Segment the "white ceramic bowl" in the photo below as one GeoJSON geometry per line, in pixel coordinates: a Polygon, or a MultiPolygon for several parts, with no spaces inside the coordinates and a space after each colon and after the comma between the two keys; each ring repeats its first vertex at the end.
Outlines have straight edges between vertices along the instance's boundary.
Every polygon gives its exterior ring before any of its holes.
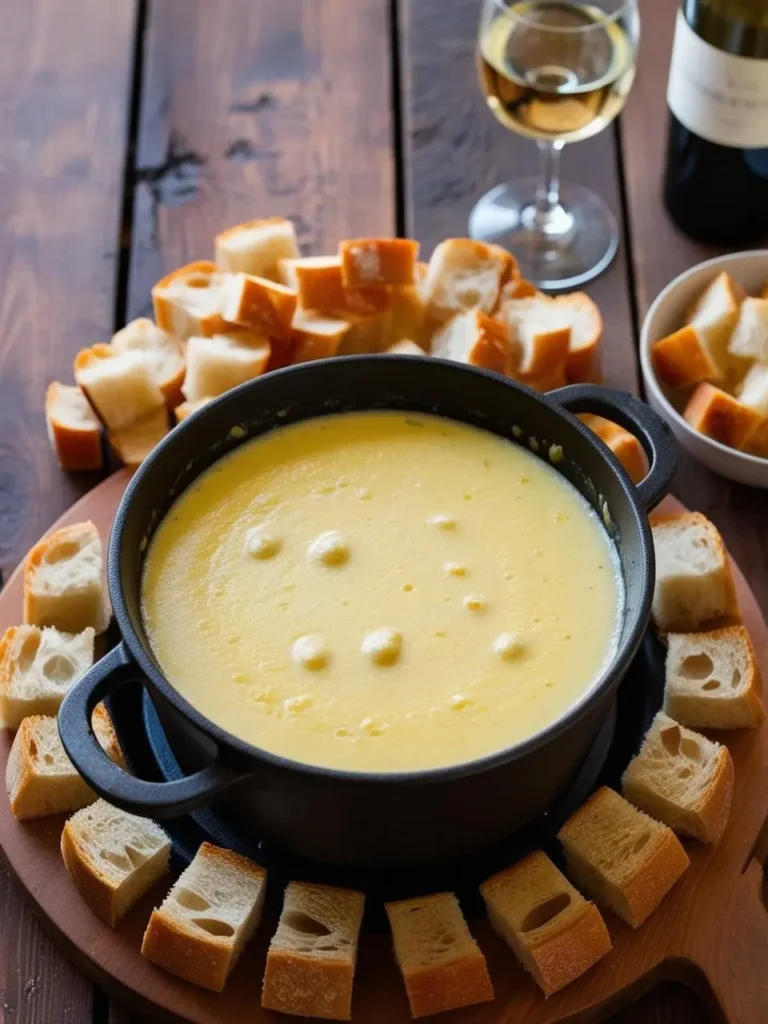
{"type": "Polygon", "coordinates": [[[732,480],[753,486],[768,489],[768,460],[738,451],[697,432],[683,419],[682,410],[688,392],[677,394],[663,385],[656,376],[651,359],[651,349],[654,343],[682,326],[686,312],[706,287],[719,273],[726,270],[752,294],[759,294],[768,277],[768,248],[718,257],[694,266],[673,280],[656,298],[643,323],[640,341],[640,361],[648,399],[655,410],[667,421],[681,446],[713,471],[732,480]]]}

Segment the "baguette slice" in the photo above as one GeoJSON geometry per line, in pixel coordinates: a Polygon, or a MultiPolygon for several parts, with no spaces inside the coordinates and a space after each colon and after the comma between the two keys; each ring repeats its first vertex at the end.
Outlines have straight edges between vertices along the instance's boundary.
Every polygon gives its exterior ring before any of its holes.
{"type": "Polygon", "coordinates": [[[550,377],[554,374],[565,374],[571,338],[571,330],[568,318],[562,307],[549,297],[540,297],[509,300],[504,304],[500,317],[507,325],[514,356],[513,375],[524,383],[542,377],[550,377]]]}
{"type": "Polygon", "coordinates": [[[297,306],[297,293],[278,283],[265,278],[240,273],[231,275],[222,289],[222,311],[226,320],[258,333],[285,341],[291,340],[291,325],[297,306]]]}
{"type": "Polygon", "coordinates": [[[646,454],[640,442],[633,434],[611,421],[594,414],[582,413],[577,417],[602,440],[611,450],[625,469],[632,482],[637,484],[648,474],[648,463],[646,454]]]}
{"type": "Polygon", "coordinates": [[[695,390],[684,410],[684,418],[697,431],[727,446],[740,449],[746,446],[751,436],[762,425],[763,417],[753,409],[745,405],[724,391],[709,384],[701,383],[695,390]]]}
{"type": "Polygon", "coordinates": [[[350,240],[342,240],[339,245],[342,280],[345,288],[362,288],[388,286],[407,286],[416,284],[416,265],[419,249],[419,243],[410,239],[400,238],[365,238],[350,240]]]}
{"type": "Polygon", "coordinates": [[[729,340],[739,318],[740,306],[746,295],[745,291],[725,270],[715,278],[700,296],[689,316],[689,323],[696,328],[712,360],[722,375],[727,375],[731,364],[728,348],[729,340]]]}
{"type": "Polygon", "coordinates": [[[583,974],[611,950],[612,945],[605,923],[594,904],[585,900],[542,851],[536,851],[514,865],[488,879],[480,887],[491,925],[513,950],[524,968],[529,972],[547,997],[583,974]]]}
{"type": "Polygon", "coordinates": [[[281,260],[298,258],[300,254],[294,225],[288,220],[278,217],[252,220],[231,227],[219,233],[215,240],[215,255],[217,267],[223,271],[248,274],[280,281],[278,265],[281,260]]]}
{"type": "Polygon", "coordinates": [[[650,726],[639,752],[626,769],[622,779],[623,795],[634,805],[678,832],[711,844],[718,842],[727,824],[733,791],[734,771],[732,759],[727,748],[683,727],[660,711],[650,726]]]}
{"type": "Polygon", "coordinates": [[[269,339],[263,334],[244,332],[221,333],[210,337],[190,337],[187,347],[187,368],[182,390],[187,401],[196,401],[203,398],[216,397],[236,386],[261,375],[266,370],[271,351],[269,339]]]}
{"type": "Polygon", "coordinates": [[[738,618],[739,612],[734,583],[723,541],[715,526],[700,513],[690,512],[677,515],[652,517],[651,522],[656,560],[656,582],[653,603],[653,615],[657,626],[662,632],[699,630],[718,620],[738,618]]]}
{"type": "Polygon", "coordinates": [[[563,826],[558,835],[566,856],[568,874],[579,889],[591,896],[598,904],[609,908],[633,928],[638,928],[658,906],[689,865],[689,859],[673,831],[637,809],[613,790],[602,786],[563,826]]]}
{"type": "Polygon", "coordinates": [[[463,238],[443,240],[435,249],[429,262],[427,273],[421,284],[421,291],[430,319],[436,323],[443,323],[455,314],[477,308],[488,315],[496,307],[502,285],[514,275],[517,266],[511,254],[501,247],[463,238]]]}
{"type": "Polygon", "coordinates": [[[164,405],[165,400],[153,377],[150,363],[140,351],[117,352],[109,345],[99,343],[78,353],[74,363],[74,375],[76,381],[109,429],[119,429],[164,405]]]}
{"type": "Polygon", "coordinates": [[[103,463],[102,446],[102,425],[79,386],[64,385],[53,381],[46,390],[45,409],[47,431],[49,439],[62,468],[71,471],[100,469],[103,463]]]}
{"type": "Polygon", "coordinates": [[[163,330],[182,341],[192,336],[209,336],[226,331],[228,327],[221,313],[222,289],[228,276],[217,271],[216,265],[210,261],[197,261],[177,269],[156,283],[152,290],[152,297],[156,324],[163,330]]]}
{"type": "Polygon", "coordinates": [[[351,1020],[351,1004],[359,935],[363,915],[365,896],[357,891],[291,881],[286,889],[279,923],[268,950],[261,1003],[264,1008],[298,1016],[337,1020],[351,1020]]]}
{"type": "Polygon", "coordinates": [[[601,361],[601,346],[603,331],[603,321],[598,307],[585,292],[576,292],[554,298],[555,306],[564,314],[570,328],[570,336],[565,371],[566,378],[569,383],[591,382],[600,382],[602,378],[601,361]]]}
{"type": "Polygon", "coordinates": [[[749,369],[745,375],[737,393],[737,397],[740,403],[750,409],[754,410],[759,416],[764,418],[768,417],[768,365],[755,363],[749,369]]]}
{"type": "Polygon", "coordinates": [[[32,624],[7,628],[0,642],[0,716],[6,728],[17,729],[27,716],[56,716],[64,697],[71,686],[92,666],[94,657],[94,630],[90,627],[75,635],[62,633],[54,628],[40,628],[32,624]]]}
{"type": "Polygon", "coordinates": [[[266,872],[260,866],[237,854],[204,842],[191,863],[181,875],[160,907],[154,910],[143,938],[141,954],[170,973],[216,992],[222,991],[235,962],[260,921],[266,889],[266,872]]]}
{"type": "Polygon", "coordinates": [[[213,399],[209,396],[205,396],[194,400],[188,400],[183,402],[174,409],[174,415],[177,424],[180,423],[213,399]]]}
{"type": "Polygon", "coordinates": [[[420,346],[410,339],[402,339],[389,346],[385,351],[390,354],[410,355],[425,356],[426,354],[420,346]]]}
{"type": "MultiPolygon", "coordinates": [[[[6,785],[12,812],[19,819],[25,820],[76,811],[95,801],[97,796],[77,771],[67,756],[60,738],[56,716],[29,716],[22,721],[13,741],[6,767],[6,785]]],[[[112,759],[124,766],[124,760],[112,723],[102,703],[94,709],[92,721],[94,732],[101,745],[112,759]]]]}
{"type": "Polygon", "coordinates": [[[756,656],[749,635],[743,626],[733,626],[702,633],[672,633],[667,636],[666,678],[664,708],[668,715],[689,728],[730,729],[753,728],[759,725],[765,716],[761,698],[761,678],[756,656]]]}
{"type": "Polygon", "coordinates": [[[744,359],[768,362],[768,299],[762,298],[746,297],[741,304],[738,319],[729,340],[728,350],[731,355],[744,359]]]}
{"type": "Polygon", "coordinates": [[[163,830],[151,820],[135,816],[113,807],[100,799],[75,814],[66,822],[61,839],[61,850],[64,863],[73,883],[92,912],[113,927],[154,883],[168,872],[171,844],[163,830]]]}
{"type": "Polygon", "coordinates": [[[129,468],[137,468],[169,431],[169,410],[164,406],[148,414],[126,427],[108,432],[108,440],[122,463],[129,468]]]}
{"type": "Polygon", "coordinates": [[[704,382],[717,383],[723,381],[723,373],[714,360],[697,328],[690,324],[661,339],[652,346],[651,353],[654,368],[662,383],[671,388],[679,388],[704,382]]]}
{"type": "Polygon", "coordinates": [[[112,337],[111,346],[115,352],[138,351],[143,353],[149,365],[152,378],[162,393],[168,408],[172,410],[182,401],[181,387],[185,371],[185,360],[179,344],[170,334],[158,327],[149,318],[139,318],[130,322],[112,337]]]}
{"type": "Polygon", "coordinates": [[[61,528],[46,536],[33,547],[27,556],[24,569],[24,624],[54,627],[64,633],[80,633],[91,627],[98,633],[105,630],[111,616],[103,578],[102,544],[97,529],[91,521],[61,528]]]}
{"type": "Polygon", "coordinates": [[[494,993],[484,956],[468,929],[457,899],[452,893],[439,893],[419,898],[388,903],[385,907],[392,931],[395,953],[404,981],[412,1016],[416,1018],[492,1000],[494,993]]]}
{"type": "Polygon", "coordinates": [[[508,374],[511,362],[511,351],[507,331],[503,324],[483,313],[478,308],[456,316],[439,329],[432,339],[432,355],[494,371],[501,374],[508,374]]]}

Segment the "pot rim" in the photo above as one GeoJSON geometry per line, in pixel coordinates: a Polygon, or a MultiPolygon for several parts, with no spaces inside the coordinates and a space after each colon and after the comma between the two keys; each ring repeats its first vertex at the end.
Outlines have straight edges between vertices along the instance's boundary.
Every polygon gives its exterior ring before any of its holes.
{"type": "MultiPolygon", "coordinates": [[[[274,767],[349,782],[416,784],[443,782],[485,772],[522,757],[557,739],[593,710],[623,678],[648,627],[655,577],[654,551],[648,517],[637,492],[613,453],[577,418],[547,394],[537,393],[513,380],[487,370],[431,356],[430,362],[444,366],[459,376],[478,375],[536,400],[590,444],[615,475],[632,513],[644,557],[639,562],[645,566],[642,595],[634,611],[634,623],[608,663],[580,698],[551,723],[524,740],[469,761],[423,769],[390,772],[341,769],[299,761],[254,746],[210,720],[182,695],[156,667],[145,645],[132,625],[123,595],[121,564],[122,537],[134,495],[151,466],[168,455],[191,419],[198,423],[220,403],[237,400],[243,392],[257,392],[264,383],[279,376],[309,376],[324,364],[360,364],[382,360],[424,364],[423,356],[372,354],[334,358],[287,366],[240,385],[207,404],[171,430],[136,471],[125,490],[113,522],[108,548],[108,587],[119,632],[127,650],[152,689],[156,689],[185,718],[217,743],[217,762],[224,747],[252,761],[266,762],[274,767]]],[[[491,427],[479,427],[495,434],[491,427]]],[[[281,429],[278,421],[273,429],[281,429]]]]}

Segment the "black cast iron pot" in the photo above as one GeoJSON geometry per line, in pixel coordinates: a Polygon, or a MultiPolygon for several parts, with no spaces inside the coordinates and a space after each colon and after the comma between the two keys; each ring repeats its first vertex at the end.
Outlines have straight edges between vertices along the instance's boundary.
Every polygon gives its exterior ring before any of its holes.
{"type": "Polygon", "coordinates": [[[415,357],[363,356],[316,362],[278,371],[239,387],[202,409],[170,433],[134,475],[119,506],[109,545],[109,590],[123,640],[70,690],[59,713],[60,732],[69,757],[96,792],[118,807],[153,818],[172,817],[211,803],[243,833],[268,839],[292,852],[327,863],[369,869],[399,869],[454,859],[501,841],[548,808],[576,773],[610,710],[615,693],[647,627],[654,584],[654,557],[646,513],[667,491],[676,470],[676,445],[668,428],[650,408],[629,394],[581,384],[542,396],[507,379],[448,361],[415,357]],[[329,770],[284,759],[249,745],[210,722],[172,688],[152,654],[141,619],[140,594],[143,557],[153,533],[177,496],[218,458],[256,435],[293,422],[327,414],[380,408],[422,411],[474,424],[530,448],[548,462],[551,445],[561,446],[564,457],[554,467],[578,488],[604,520],[618,550],[625,593],[625,613],[618,650],[609,668],[581,700],[550,727],[530,739],[470,763],[433,770],[383,774],[329,770]],[[94,706],[128,680],[144,679],[176,757],[189,776],[175,781],[149,783],[129,775],[106,758],[89,724],[94,706]],[[639,435],[652,463],[649,474],[636,489],[608,448],[571,414],[582,410],[605,415],[639,435]]]}

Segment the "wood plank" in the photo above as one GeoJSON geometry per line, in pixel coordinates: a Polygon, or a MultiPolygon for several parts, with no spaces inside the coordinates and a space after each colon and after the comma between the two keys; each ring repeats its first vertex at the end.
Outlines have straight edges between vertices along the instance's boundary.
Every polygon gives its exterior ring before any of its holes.
{"type": "MultiPolygon", "coordinates": [[[[98,0],[28,0],[5,9],[0,44],[0,221],[5,225],[0,248],[0,537],[0,567],[6,575],[57,515],[94,482],[92,476],[68,477],[60,471],[47,443],[43,412],[44,388],[51,379],[71,380],[72,357],[79,347],[110,335],[113,321],[124,152],[134,24],[134,3],[104,4],[98,0]]],[[[91,1020],[93,987],[42,931],[15,883],[2,871],[0,877],[0,998],[3,1022],[53,1023],[91,1020]]]]}
{"type": "Polygon", "coordinates": [[[293,0],[261,0],[258,4],[235,0],[166,0],[151,6],[146,39],[146,56],[138,151],[133,250],[128,307],[131,316],[148,311],[150,286],[165,272],[192,259],[210,256],[216,231],[246,218],[281,214],[295,220],[304,249],[316,253],[335,251],[339,238],[368,233],[395,233],[395,210],[388,10],[388,0],[323,0],[322,4],[293,0]]]}
{"type": "MultiPolygon", "coordinates": [[[[407,232],[421,241],[426,258],[436,243],[447,237],[466,234],[469,211],[480,196],[498,183],[536,173],[537,152],[534,144],[507,131],[488,111],[477,80],[474,58],[480,8],[478,0],[401,0],[400,37],[401,45],[404,175],[407,232]]],[[[606,322],[605,367],[607,381],[614,386],[632,389],[636,384],[636,367],[632,346],[632,322],[627,286],[626,246],[622,245],[614,263],[602,277],[590,283],[585,289],[599,304],[606,322]]],[[[610,130],[583,144],[565,147],[562,180],[583,183],[598,193],[621,219],[621,206],[614,131],[610,130]]]]}
{"type": "MultiPolygon", "coordinates": [[[[665,98],[673,27],[676,8],[669,0],[645,0],[642,13],[646,25],[654,28],[643,35],[638,77],[623,116],[622,138],[634,256],[634,276],[639,315],[641,319],[660,290],[683,270],[722,251],[697,243],[680,233],[669,218],[661,201],[661,181],[666,151],[667,117],[665,98]]],[[[685,455],[675,491],[686,505],[704,512],[716,523],[733,555],[744,570],[764,612],[768,614],[768,547],[765,543],[766,497],[764,492],[729,483],[685,455]]]]}
{"type": "Polygon", "coordinates": [[[72,357],[80,347],[110,336],[113,318],[127,110],[134,22],[134,3],[105,4],[98,0],[28,0],[5,10],[0,42],[0,221],[5,226],[0,249],[0,447],[0,566],[6,575],[53,519],[93,482],[93,475],[69,476],[61,473],[48,446],[43,413],[44,389],[51,379],[71,380],[72,357]]]}

